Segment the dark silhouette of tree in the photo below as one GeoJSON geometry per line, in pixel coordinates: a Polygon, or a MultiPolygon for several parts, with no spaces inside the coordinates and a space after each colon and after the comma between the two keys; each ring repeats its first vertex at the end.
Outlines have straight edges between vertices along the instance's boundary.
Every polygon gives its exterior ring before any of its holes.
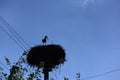
{"type": "Polygon", "coordinates": [[[9,69],[10,73],[6,73],[4,72],[4,68],[0,67],[0,80],[31,80],[36,79],[37,80],[41,80],[41,75],[40,77],[41,72],[42,71],[36,68],[34,68],[34,71],[32,68],[33,71],[32,72],[30,71],[32,69],[27,67],[29,66],[25,64],[27,64],[26,57],[28,53],[29,52],[24,51],[22,55],[19,60],[15,63],[10,63],[12,62],[8,59],[10,58],[5,57],[5,60],[10,69],[10,71],[9,69]]]}

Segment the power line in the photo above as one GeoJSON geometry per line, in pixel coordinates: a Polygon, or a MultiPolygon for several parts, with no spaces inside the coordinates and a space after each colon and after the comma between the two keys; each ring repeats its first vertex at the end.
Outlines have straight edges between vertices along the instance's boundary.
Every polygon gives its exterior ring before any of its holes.
{"type": "Polygon", "coordinates": [[[17,40],[27,50],[26,46],[29,47],[30,47],[29,44],[25,40],[23,40],[23,38],[13,29],[12,26],[10,26],[10,24],[3,17],[0,16],[0,19],[8,30],[8,29],[17,40]],[[27,45],[25,46],[25,45],[27,45]]]}
{"type": "MultiPolygon", "coordinates": [[[[27,43],[27,41],[26,43],[24,39],[23,41],[23,38],[11,27],[9,23],[6,22],[8,21],[3,20],[5,19],[0,16],[0,20],[9,31],[10,32],[6,31],[0,24],[0,29],[8,35],[20,48],[25,51],[27,50],[26,46],[29,47],[30,47],[27,43]],[[11,33],[11,34],[10,35],[10,33],[11,33]]],[[[2,65],[7,69],[9,70],[9,68],[0,61],[1,65],[2,65]]],[[[18,61],[19,63],[20,58],[18,61]]]]}
{"type": "Polygon", "coordinates": [[[25,51],[25,49],[17,42],[18,41],[14,39],[4,28],[3,29],[1,25],[0,28],[0,29],[4,31],[16,44],[23,50],[25,51]]]}
{"type": "Polygon", "coordinates": [[[8,29],[12,34],[15,38],[16,37],[17,40],[16,41],[20,43],[21,43],[22,46],[26,49],[27,49],[17,36],[12,32],[10,28],[6,25],[8,29]]]}
{"type": "Polygon", "coordinates": [[[106,75],[117,71],[120,71],[120,68],[119,68],[106,72],[92,76],[80,79],[81,80],[86,80],[98,77],[106,75]]]}
{"type": "MultiPolygon", "coordinates": [[[[30,47],[28,43],[26,42],[25,41],[12,27],[11,25],[10,27],[10,25],[4,18],[0,16],[0,20],[9,31],[10,32],[6,31],[0,24],[0,29],[4,32],[17,44],[22,50],[26,51],[28,49],[25,47],[30,47]]],[[[20,58],[18,61],[19,63],[20,58]]],[[[3,62],[2,65],[4,65],[3,62]]]]}

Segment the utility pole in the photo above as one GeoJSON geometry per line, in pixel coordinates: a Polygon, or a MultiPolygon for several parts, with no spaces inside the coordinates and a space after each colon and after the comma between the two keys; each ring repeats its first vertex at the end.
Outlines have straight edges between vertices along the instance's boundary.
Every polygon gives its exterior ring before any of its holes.
{"type": "Polygon", "coordinates": [[[46,62],[44,65],[44,71],[43,69],[44,76],[44,80],[49,80],[49,67],[46,62]]]}

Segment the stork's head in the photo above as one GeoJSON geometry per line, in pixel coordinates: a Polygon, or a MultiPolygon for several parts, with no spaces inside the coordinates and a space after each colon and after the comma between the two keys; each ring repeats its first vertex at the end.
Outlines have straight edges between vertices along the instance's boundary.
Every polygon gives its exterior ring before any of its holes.
{"type": "Polygon", "coordinates": [[[43,38],[48,39],[48,37],[46,36],[43,38]]]}

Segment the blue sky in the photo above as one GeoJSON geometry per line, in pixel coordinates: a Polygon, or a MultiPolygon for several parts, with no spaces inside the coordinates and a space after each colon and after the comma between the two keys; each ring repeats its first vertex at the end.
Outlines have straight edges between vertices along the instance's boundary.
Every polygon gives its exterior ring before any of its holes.
{"type": "MultiPolygon", "coordinates": [[[[81,79],[99,74],[112,70],[119,68],[120,68],[120,62],[119,64],[120,58],[120,4],[119,6],[120,1],[118,0],[0,0],[0,16],[2,16],[21,36],[24,40],[28,42],[31,47],[35,45],[41,44],[41,39],[47,34],[49,39],[48,42],[49,43],[61,44],[65,49],[67,54],[67,63],[61,67],[61,69],[56,72],[51,73],[51,75],[57,74],[57,76],[56,80],[62,80],[64,76],[71,78],[69,79],[71,80],[75,80],[75,73],[80,71],[81,75],[81,79]]],[[[0,32],[0,38],[1,36],[0,43],[0,61],[3,61],[3,63],[4,56],[8,56],[14,63],[19,58],[23,51],[19,46],[15,44],[13,40],[11,40],[1,29],[0,32]]],[[[100,77],[89,79],[92,80],[119,80],[120,78],[119,73],[120,75],[120,71],[116,71],[118,72],[111,73],[100,77]]],[[[0,25],[2,25],[1,21],[0,25]]]]}

